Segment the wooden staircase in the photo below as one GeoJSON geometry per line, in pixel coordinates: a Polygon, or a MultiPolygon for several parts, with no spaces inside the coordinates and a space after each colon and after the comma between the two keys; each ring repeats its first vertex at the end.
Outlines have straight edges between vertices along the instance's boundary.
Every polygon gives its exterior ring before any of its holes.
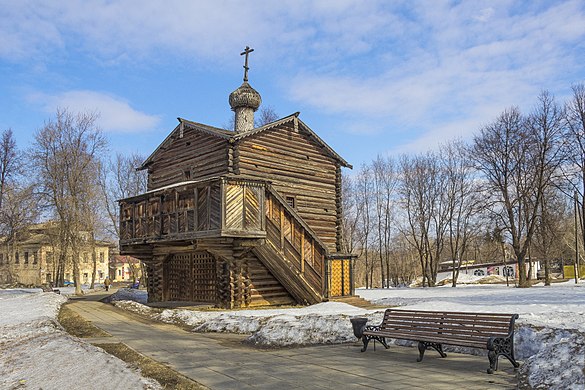
{"type": "Polygon", "coordinates": [[[268,186],[266,192],[266,244],[254,248],[253,252],[263,264],[298,303],[305,304],[315,304],[324,300],[325,282],[325,261],[327,254],[327,249],[312,230],[293,209],[282,199],[278,193],[268,186]]]}

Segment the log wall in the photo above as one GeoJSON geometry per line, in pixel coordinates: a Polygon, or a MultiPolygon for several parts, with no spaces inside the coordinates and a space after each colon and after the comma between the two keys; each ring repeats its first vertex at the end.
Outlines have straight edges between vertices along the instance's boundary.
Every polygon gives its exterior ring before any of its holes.
{"type": "Polygon", "coordinates": [[[287,196],[294,198],[296,211],[316,233],[325,244],[330,252],[336,252],[339,233],[337,227],[340,209],[339,203],[340,197],[335,185],[340,184],[338,173],[338,164],[333,158],[326,155],[317,144],[310,140],[308,134],[298,130],[290,123],[270,131],[265,131],[242,139],[238,142],[234,156],[234,173],[261,178],[272,181],[273,186],[286,200],[287,196]]]}
{"type": "Polygon", "coordinates": [[[191,129],[185,129],[182,138],[177,137],[159,153],[148,169],[148,191],[187,180],[195,180],[222,175],[228,173],[228,140],[191,129]]]}

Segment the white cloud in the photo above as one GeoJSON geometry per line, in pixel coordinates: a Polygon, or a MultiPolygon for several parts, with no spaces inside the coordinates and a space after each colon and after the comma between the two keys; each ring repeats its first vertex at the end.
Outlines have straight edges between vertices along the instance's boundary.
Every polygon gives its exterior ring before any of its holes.
{"type": "MultiPolygon", "coordinates": [[[[212,2],[148,1],[75,0],[42,4],[24,0],[10,3],[0,17],[0,58],[49,60],[66,50],[77,49],[108,66],[121,62],[151,62],[160,59],[193,61],[194,66],[220,67],[241,64],[237,53],[247,44],[255,48],[253,67],[260,62],[277,67],[282,75],[281,90],[294,102],[347,118],[346,132],[365,134],[369,137],[392,134],[414,127],[418,132],[406,143],[415,149],[451,134],[470,134],[510,105],[530,106],[541,88],[547,88],[557,93],[581,76],[585,50],[585,10],[582,0],[519,3],[511,0],[483,0],[464,2],[439,1],[427,2],[401,2],[346,0],[312,0],[254,1],[220,0],[212,2]]],[[[85,99],[100,110],[106,127],[106,117],[116,118],[108,126],[128,129],[141,122],[155,123],[159,118],[136,111],[120,98],[85,92],[85,96],[66,99],[66,93],[52,98],[73,105],[85,99]]]]}
{"type": "Polygon", "coordinates": [[[150,115],[139,111],[131,107],[129,103],[121,98],[98,92],[82,90],[64,92],[56,95],[49,95],[41,93],[33,94],[29,95],[29,100],[42,106],[43,110],[50,113],[55,113],[58,108],[66,109],[72,112],[90,112],[99,114],[98,124],[105,132],[135,132],[152,130],[160,123],[160,117],[156,115],[150,115]]]}
{"type": "MultiPolygon", "coordinates": [[[[355,122],[376,119],[377,124],[386,123],[384,132],[387,137],[407,139],[393,151],[421,152],[426,149],[433,149],[441,142],[457,137],[468,138],[484,124],[492,120],[502,111],[512,105],[518,105],[524,110],[529,110],[541,89],[548,89],[557,94],[579,80],[570,78],[582,74],[582,63],[584,59],[583,42],[585,35],[585,10],[580,2],[569,1],[556,4],[544,9],[527,9],[520,13],[502,1],[490,11],[479,9],[482,21],[475,20],[478,13],[472,2],[464,2],[457,6],[437,2],[430,10],[422,6],[414,12],[417,25],[414,33],[415,39],[407,39],[403,47],[408,47],[402,58],[385,67],[380,66],[377,74],[361,75],[357,72],[341,75],[338,70],[299,75],[292,83],[291,98],[298,102],[308,103],[324,111],[349,118],[348,133],[354,133],[361,128],[355,122]],[[413,129],[411,134],[405,134],[403,129],[413,129]]],[[[369,126],[363,126],[363,135],[373,134],[369,126]]]]}
{"type": "Polygon", "coordinates": [[[494,9],[490,7],[488,8],[481,9],[477,15],[472,18],[474,19],[481,22],[485,22],[489,20],[494,14],[494,9]]]}

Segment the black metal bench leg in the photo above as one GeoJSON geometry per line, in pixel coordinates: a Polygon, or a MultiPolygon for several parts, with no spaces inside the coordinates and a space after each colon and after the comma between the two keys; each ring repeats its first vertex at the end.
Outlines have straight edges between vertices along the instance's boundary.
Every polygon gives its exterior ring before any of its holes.
{"type": "Polygon", "coordinates": [[[489,374],[493,374],[496,370],[497,372],[498,364],[498,354],[494,351],[489,349],[488,353],[488,357],[490,365],[490,366],[487,370],[488,375],[489,374]]]}
{"type": "Polygon", "coordinates": [[[515,360],[513,348],[513,339],[509,338],[493,337],[488,342],[488,357],[490,364],[490,366],[487,371],[489,375],[498,370],[498,357],[501,355],[505,356],[513,365],[515,368],[519,368],[519,363],[515,360]]]}
{"type": "Polygon", "coordinates": [[[381,337],[377,340],[386,348],[384,349],[389,349],[389,347],[385,340],[385,338],[381,337]]]}
{"type": "Polygon", "coordinates": [[[364,335],[362,337],[363,344],[364,344],[361,350],[361,352],[365,352],[366,351],[370,340],[370,336],[364,335]]]}
{"type": "Polygon", "coordinates": [[[379,341],[386,349],[390,348],[386,342],[384,337],[378,336],[363,335],[362,340],[364,344],[364,345],[361,351],[364,352],[367,350],[368,344],[370,340],[374,340],[374,351],[375,349],[375,341],[379,341]]]}
{"type": "Polygon", "coordinates": [[[419,353],[419,357],[417,358],[417,362],[421,362],[423,360],[424,354],[427,348],[427,347],[424,342],[419,342],[418,345],[419,353]]]}
{"type": "Polygon", "coordinates": [[[442,348],[442,344],[438,343],[424,342],[419,341],[418,345],[419,353],[419,357],[417,360],[417,362],[423,361],[424,353],[428,348],[432,348],[434,349],[439,353],[442,358],[444,358],[447,356],[444,352],[442,348]]]}

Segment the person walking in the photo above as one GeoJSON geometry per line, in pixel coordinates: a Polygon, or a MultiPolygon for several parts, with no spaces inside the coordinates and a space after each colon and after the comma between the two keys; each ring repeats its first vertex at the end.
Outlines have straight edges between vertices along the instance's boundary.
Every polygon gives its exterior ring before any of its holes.
{"type": "Polygon", "coordinates": [[[109,288],[111,284],[111,281],[109,277],[106,277],[104,281],[105,290],[108,291],[109,291],[109,288]]]}

